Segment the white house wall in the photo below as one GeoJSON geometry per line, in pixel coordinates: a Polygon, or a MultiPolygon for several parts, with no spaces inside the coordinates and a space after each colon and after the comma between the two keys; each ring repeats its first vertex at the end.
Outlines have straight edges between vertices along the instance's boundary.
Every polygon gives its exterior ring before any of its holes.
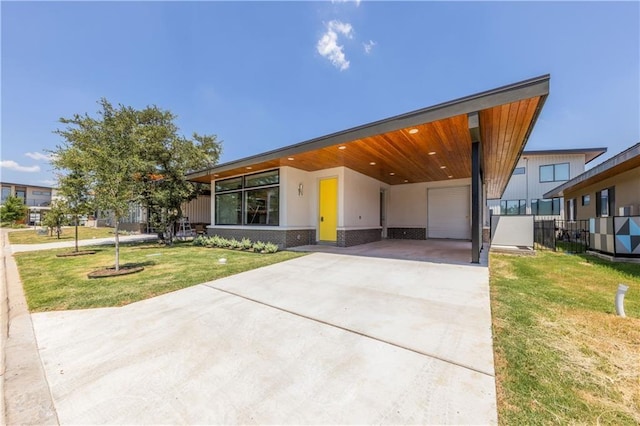
{"type": "MultiPolygon", "coordinates": [[[[527,210],[527,214],[531,214],[531,200],[539,199],[543,199],[543,194],[553,189],[566,181],[544,182],[540,182],[539,175],[540,166],[565,163],[569,163],[569,176],[571,180],[585,171],[585,164],[586,158],[585,154],[565,154],[543,155],[528,155],[524,154],[520,159],[516,167],[525,167],[525,174],[519,175],[512,175],[506,188],[501,198],[501,200],[526,200],[527,210]]],[[[488,205],[495,215],[500,213],[500,200],[488,200],[488,205]]],[[[563,214],[565,204],[561,201],[561,214],[563,214]]]]}
{"type": "Polygon", "coordinates": [[[380,226],[380,189],[388,187],[388,185],[375,179],[345,167],[344,172],[344,214],[343,227],[352,229],[363,228],[374,228],[380,226]]]}
{"type": "Polygon", "coordinates": [[[314,183],[309,172],[291,167],[280,167],[280,223],[282,226],[295,227],[312,227],[311,216],[311,205],[310,201],[314,195],[314,183]]]}

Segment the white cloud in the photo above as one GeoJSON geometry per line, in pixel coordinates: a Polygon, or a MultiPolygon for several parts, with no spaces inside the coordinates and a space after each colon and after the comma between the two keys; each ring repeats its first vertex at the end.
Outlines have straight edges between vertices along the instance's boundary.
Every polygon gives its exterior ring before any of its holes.
{"type": "Polygon", "coordinates": [[[373,47],[377,44],[372,40],[369,40],[368,42],[363,43],[364,49],[366,54],[368,54],[372,51],[373,47]]]}
{"type": "Polygon", "coordinates": [[[29,152],[25,153],[25,155],[30,158],[36,160],[43,160],[47,161],[51,160],[51,155],[38,152],[29,152]]]}
{"type": "Polygon", "coordinates": [[[30,173],[40,172],[40,168],[38,165],[32,166],[20,166],[17,162],[10,160],[4,160],[0,162],[0,167],[10,169],[15,171],[24,172],[32,172],[30,173]]]}
{"type": "Polygon", "coordinates": [[[344,3],[353,1],[358,7],[361,1],[362,0],[331,0],[331,3],[335,4],[336,3],[344,3]]]}
{"type": "Polygon", "coordinates": [[[336,20],[332,20],[326,25],[327,29],[326,31],[317,43],[317,50],[319,54],[328,59],[336,67],[342,71],[348,69],[350,64],[343,51],[343,46],[338,45],[338,35],[341,34],[350,39],[353,37],[353,28],[350,23],[345,23],[336,20]]]}

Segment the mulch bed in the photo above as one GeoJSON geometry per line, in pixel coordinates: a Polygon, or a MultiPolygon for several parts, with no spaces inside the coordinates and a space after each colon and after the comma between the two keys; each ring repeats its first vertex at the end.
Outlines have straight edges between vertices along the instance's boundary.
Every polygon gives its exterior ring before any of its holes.
{"type": "Polygon", "coordinates": [[[87,274],[88,278],[103,278],[119,276],[131,274],[143,271],[145,267],[141,266],[129,266],[125,265],[120,267],[118,271],[113,267],[97,270],[87,274]]]}
{"type": "Polygon", "coordinates": [[[56,257],[70,257],[86,255],[94,254],[97,252],[93,250],[80,250],[76,252],[69,252],[57,254],[56,253],[56,257]]]}

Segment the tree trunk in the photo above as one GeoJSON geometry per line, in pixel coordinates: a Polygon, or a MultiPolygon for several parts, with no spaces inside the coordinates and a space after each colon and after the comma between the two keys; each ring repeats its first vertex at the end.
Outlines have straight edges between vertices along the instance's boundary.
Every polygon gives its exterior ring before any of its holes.
{"type": "Polygon", "coordinates": [[[77,252],[79,251],[78,246],[78,216],[76,213],[75,218],[75,252],[77,252]]]}
{"type": "Polygon", "coordinates": [[[115,270],[119,272],[119,221],[120,220],[116,219],[115,224],[115,270]]]}

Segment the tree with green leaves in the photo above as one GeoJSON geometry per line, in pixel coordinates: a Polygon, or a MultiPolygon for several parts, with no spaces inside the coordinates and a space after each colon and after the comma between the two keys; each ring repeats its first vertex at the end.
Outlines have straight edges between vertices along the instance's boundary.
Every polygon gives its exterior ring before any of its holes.
{"type": "Polygon", "coordinates": [[[28,213],[28,207],[24,203],[23,198],[12,196],[8,196],[5,200],[4,204],[0,208],[0,222],[5,223],[10,223],[11,225],[15,225],[15,223],[21,221],[25,219],[28,213]]]}
{"type": "Polygon", "coordinates": [[[54,200],[51,204],[50,208],[44,215],[42,220],[42,224],[48,228],[50,236],[53,236],[54,231],[56,233],[57,239],[60,239],[60,235],[62,231],[62,226],[66,224],[67,218],[67,210],[65,204],[60,200],[54,200]]]}
{"type": "Polygon", "coordinates": [[[98,209],[112,212],[115,223],[115,268],[119,271],[119,224],[128,213],[131,205],[148,199],[159,200],[164,198],[154,194],[159,186],[151,182],[170,180],[183,181],[185,171],[212,166],[217,162],[220,146],[215,137],[194,135],[194,141],[190,141],[178,135],[178,128],[173,122],[176,116],[153,105],[140,110],[121,105],[115,107],[104,98],[99,101],[101,109],[95,118],[87,114],[59,119],[67,127],[55,131],[65,142],[53,152],[52,161],[55,168],[68,175],[74,172],[80,173],[82,178],[93,198],[93,206],[98,209]],[[170,147],[183,145],[195,147],[185,151],[189,154],[180,154],[180,150],[168,151],[170,147]]]}
{"type": "Polygon", "coordinates": [[[79,252],[78,243],[78,229],[80,216],[88,214],[93,210],[93,198],[91,194],[90,182],[87,173],[83,169],[82,164],[75,164],[69,171],[68,175],[60,175],[58,181],[58,194],[62,196],[61,201],[64,205],[68,213],[72,216],[75,229],[75,252],[79,252]]]}

